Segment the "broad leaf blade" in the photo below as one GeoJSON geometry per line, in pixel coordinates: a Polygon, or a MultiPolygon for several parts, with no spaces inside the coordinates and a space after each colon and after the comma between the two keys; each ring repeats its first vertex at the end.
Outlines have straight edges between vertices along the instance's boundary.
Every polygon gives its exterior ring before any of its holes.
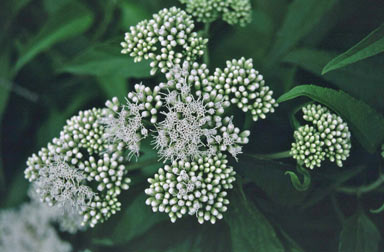
{"type": "Polygon", "coordinates": [[[61,67],[58,71],[81,75],[108,76],[118,76],[121,78],[129,78],[133,77],[138,78],[150,77],[150,68],[148,62],[144,61],[137,63],[130,57],[120,54],[121,49],[117,46],[112,46],[107,43],[98,45],[87,50],[70,62],[61,67]]]}
{"type": "Polygon", "coordinates": [[[333,59],[323,68],[322,73],[323,74],[333,70],[341,68],[345,66],[356,62],[383,52],[384,52],[384,24],[383,24],[377,28],[366,37],[354,46],[345,52],[333,59]]]}
{"type": "Polygon", "coordinates": [[[111,232],[111,236],[109,238],[113,243],[115,245],[127,243],[135,237],[143,234],[147,231],[153,226],[163,221],[168,219],[167,215],[163,213],[153,213],[150,206],[145,205],[146,195],[142,192],[126,209],[123,217],[111,232]]]}
{"type": "Polygon", "coordinates": [[[113,97],[117,97],[120,101],[124,101],[124,97],[128,94],[128,84],[125,78],[120,76],[114,75],[110,76],[100,76],[97,78],[99,86],[102,88],[107,98],[110,99],[113,97]]]}
{"type": "Polygon", "coordinates": [[[307,194],[307,192],[299,192],[295,189],[293,187],[288,176],[287,177],[284,173],[289,170],[294,170],[295,166],[277,161],[269,160],[261,160],[256,158],[251,155],[243,157],[239,160],[238,168],[238,172],[244,179],[244,183],[249,182],[253,183],[266,193],[271,200],[280,205],[287,206],[291,206],[299,204],[303,201],[307,194]]]}
{"type": "Polygon", "coordinates": [[[334,0],[325,0],[321,1],[315,0],[294,0],[290,5],[282,25],[280,29],[277,33],[276,43],[273,45],[270,57],[273,60],[283,55],[296,45],[307,33],[311,31],[314,27],[320,20],[323,15],[332,7],[335,2],[334,0]]]}
{"type": "Polygon", "coordinates": [[[264,216],[252,203],[247,200],[241,187],[237,186],[233,191],[233,195],[228,213],[225,217],[226,222],[229,224],[230,228],[233,251],[236,252],[250,251],[267,252],[273,251],[276,252],[285,251],[284,247],[278,238],[276,232],[272,226],[264,216]]]}
{"type": "Polygon", "coordinates": [[[355,97],[363,100],[368,104],[373,106],[378,109],[384,109],[384,101],[383,97],[384,89],[384,73],[382,70],[384,67],[384,63],[383,59],[377,58],[359,62],[355,64],[349,65],[336,71],[327,74],[322,76],[321,73],[322,67],[333,58],[336,54],[327,51],[303,48],[292,51],[284,58],[284,62],[293,63],[310,72],[331,82],[336,86],[355,97]]]}
{"type": "Polygon", "coordinates": [[[73,4],[67,5],[50,16],[38,34],[29,41],[25,47],[20,53],[20,57],[16,63],[13,72],[15,74],[27,63],[37,55],[43,51],[48,49],[57,43],[80,34],[87,30],[92,23],[93,19],[92,13],[82,5],[75,2],[73,4]]]}
{"type": "Polygon", "coordinates": [[[363,213],[359,213],[352,216],[344,222],[343,228],[340,235],[339,248],[339,252],[377,252],[380,239],[381,239],[379,231],[373,222],[363,213]]]}
{"type": "Polygon", "coordinates": [[[376,151],[379,146],[384,140],[384,117],[380,114],[379,114],[369,106],[363,102],[356,99],[344,92],[322,87],[311,85],[302,85],[294,88],[281,96],[278,100],[279,103],[293,99],[297,97],[304,96],[308,97],[315,101],[325,105],[338,114],[347,122],[352,131],[352,136],[356,138],[367,151],[372,153],[376,151]]]}

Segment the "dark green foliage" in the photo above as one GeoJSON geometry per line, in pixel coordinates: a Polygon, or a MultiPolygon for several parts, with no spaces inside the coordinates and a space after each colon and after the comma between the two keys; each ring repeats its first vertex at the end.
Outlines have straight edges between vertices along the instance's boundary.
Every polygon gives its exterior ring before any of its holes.
{"type": "MultiPolygon", "coordinates": [[[[225,65],[225,60],[243,57],[253,59],[254,64],[279,99],[279,107],[263,121],[252,123],[238,110],[233,110],[234,120],[241,127],[242,123],[251,130],[250,140],[238,162],[230,162],[238,175],[238,184],[230,193],[230,203],[224,218],[215,224],[197,224],[194,218],[185,218],[171,224],[165,213],[153,213],[150,207],[145,205],[144,189],[148,186],[146,179],[152,176],[162,164],[150,146],[151,138],[144,142],[138,165],[128,167],[132,183],[131,189],[121,195],[122,210],[105,223],[76,235],[62,234],[62,238],[71,242],[76,251],[87,248],[93,251],[188,252],[234,251],[245,252],[324,252],[368,252],[383,251],[381,233],[384,229],[383,215],[384,187],[380,180],[377,186],[370,186],[380,177],[384,164],[379,148],[384,142],[384,32],[383,23],[384,3],[379,0],[252,0],[253,20],[248,26],[241,28],[218,21],[211,24],[208,45],[211,70],[225,65]],[[290,150],[295,128],[302,124],[300,108],[309,101],[321,103],[343,118],[349,125],[352,135],[352,154],[341,169],[329,161],[314,170],[298,170],[294,159],[287,157],[276,160],[269,153],[290,150]]],[[[26,200],[29,183],[24,179],[25,160],[58,134],[67,119],[82,109],[103,106],[106,99],[115,96],[122,100],[134,84],[142,82],[151,87],[165,80],[161,74],[150,77],[148,62],[134,63],[130,56],[120,54],[120,44],[129,28],[163,8],[173,6],[183,7],[178,0],[153,1],[51,0],[22,1],[2,0],[0,4],[0,133],[0,209],[16,207],[26,200]]],[[[197,32],[204,24],[196,24],[197,32]]]]}
{"type": "Polygon", "coordinates": [[[381,238],[379,231],[373,222],[362,212],[359,212],[345,220],[340,236],[339,248],[339,252],[374,252],[378,251],[378,245],[381,238]]]}

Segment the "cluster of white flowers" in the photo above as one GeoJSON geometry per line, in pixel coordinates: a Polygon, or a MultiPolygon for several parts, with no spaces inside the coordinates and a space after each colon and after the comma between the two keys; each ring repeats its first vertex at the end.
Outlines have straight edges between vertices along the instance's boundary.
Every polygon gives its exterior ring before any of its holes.
{"type": "MultiPolygon", "coordinates": [[[[159,158],[166,163],[171,162],[173,168],[180,165],[180,171],[172,170],[175,174],[180,172],[184,188],[180,188],[179,196],[184,198],[183,192],[188,193],[193,189],[200,190],[196,195],[203,195],[197,211],[197,202],[190,202],[189,213],[196,213],[199,221],[209,220],[213,223],[218,219],[222,219],[222,214],[226,209],[225,205],[229,203],[225,197],[228,192],[224,191],[231,188],[235,173],[232,168],[227,166],[226,152],[236,158],[242,151],[242,145],[248,144],[250,131],[241,131],[234,123],[232,117],[225,115],[225,110],[230,104],[229,98],[220,91],[212,89],[208,92],[204,91],[206,87],[211,86],[207,66],[196,63],[189,64],[186,60],[182,66],[176,65],[166,74],[167,82],[161,83],[153,88],[146,87],[141,84],[135,86],[135,91],[129,93],[127,99],[127,105],[121,105],[115,97],[106,103],[109,111],[101,120],[106,126],[107,133],[103,135],[104,139],[114,145],[123,145],[130,150],[134,149],[136,153],[140,153],[140,140],[153,134],[153,146],[158,152],[159,158]],[[199,166],[201,171],[194,170],[187,176],[184,165],[190,166],[190,164],[199,166]],[[117,123],[122,115],[122,111],[126,111],[123,123],[117,123]],[[127,130],[131,130],[130,137],[126,139],[122,137],[127,130]],[[136,111],[128,111],[133,106],[129,104],[134,104],[136,111]],[[200,185],[194,185],[196,178],[200,185]],[[220,185],[215,184],[220,180],[220,185]],[[214,181],[212,176],[217,177],[214,181]]],[[[186,210],[182,208],[178,213],[170,212],[171,221],[175,220],[176,216],[181,217],[186,210]]],[[[152,197],[152,183],[146,192],[150,197],[148,203],[152,197]]],[[[160,169],[159,173],[169,170],[170,165],[166,165],[164,169],[160,169]]]]}
{"type": "Polygon", "coordinates": [[[2,210],[0,213],[0,251],[5,252],[53,252],[68,252],[72,251],[71,245],[67,242],[61,240],[51,223],[53,219],[57,217],[57,211],[53,210],[49,207],[41,204],[33,200],[32,202],[23,204],[19,210],[12,209],[6,210],[2,210]]]}
{"type": "Polygon", "coordinates": [[[157,172],[154,177],[147,179],[151,186],[144,191],[149,197],[145,203],[151,206],[154,212],[164,212],[168,214],[172,222],[174,222],[186,214],[195,215],[199,223],[206,221],[210,221],[211,223],[215,223],[217,219],[222,219],[229,203],[227,197],[227,190],[232,189],[232,184],[235,180],[235,173],[232,167],[228,166],[226,156],[220,153],[217,156],[201,158],[191,162],[179,161],[175,161],[170,165],[166,165],[157,172]]]}
{"type": "MultiPolygon", "coordinates": [[[[234,170],[228,166],[227,153],[236,159],[242,151],[242,146],[248,143],[249,130],[241,131],[235,124],[235,120],[232,115],[228,115],[228,108],[232,103],[245,112],[251,112],[253,120],[264,119],[267,113],[273,113],[277,103],[272,97],[272,91],[266,86],[262,76],[253,67],[252,59],[229,60],[225,69],[217,69],[211,76],[207,66],[194,61],[203,54],[207,41],[196,34],[191,16],[176,7],[168,9],[163,9],[150,20],[144,20],[134,27],[126,34],[122,52],[134,57],[136,61],[151,59],[152,75],[159,69],[165,74],[166,81],[152,87],[136,84],[133,91],[128,93],[125,103],[121,103],[116,97],[106,102],[106,108],[83,111],[69,119],[57,138],[28,159],[25,175],[33,185],[34,192],[41,201],[63,211],[62,220],[56,220],[64,230],[75,232],[80,228],[79,217],[83,226],[93,226],[104,221],[121,209],[118,197],[123,190],[128,190],[130,181],[125,164],[134,156],[139,157],[142,139],[152,137],[153,148],[157,150],[159,158],[167,163],[150,182],[150,187],[145,191],[149,196],[147,203],[157,210],[168,213],[173,222],[186,213],[195,214],[199,222],[209,221],[213,223],[226,211],[229,202],[226,198],[227,190],[232,188],[235,174],[234,170]]],[[[216,8],[229,23],[236,22],[242,24],[248,10],[249,1],[225,1],[225,8],[235,12],[231,14],[225,9],[216,8]]]]}
{"type": "Polygon", "coordinates": [[[237,24],[244,26],[251,22],[252,14],[252,9],[251,4],[249,0],[179,0],[181,3],[186,4],[186,11],[196,18],[200,22],[208,23],[212,22],[216,20],[221,16],[224,21],[232,25],[237,24]]]}
{"type": "Polygon", "coordinates": [[[130,31],[125,34],[125,42],[120,43],[123,47],[122,54],[128,54],[138,62],[144,59],[149,59],[153,62],[150,63],[152,69],[150,74],[155,74],[159,68],[162,73],[165,73],[176,64],[180,64],[183,59],[191,62],[203,55],[207,40],[201,37],[199,37],[197,33],[193,31],[195,27],[191,17],[184,11],[175,7],[168,9],[163,9],[158,13],[153,15],[152,19],[142,21],[135,26],[131,26],[130,31]]]}
{"type": "Polygon", "coordinates": [[[348,158],[351,147],[351,143],[350,139],[351,135],[347,124],[337,115],[333,113],[327,108],[320,105],[310,104],[302,108],[303,114],[303,119],[313,124],[313,126],[306,125],[301,127],[294,132],[295,143],[292,143],[291,154],[299,163],[303,163],[308,168],[313,169],[315,166],[320,167],[322,161],[324,161],[327,157],[331,162],[335,162],[339,167],[343,167],[343,162],[348,158]]]}
{"type": "Polygon", "coordinates": [[[278,105],[276,101],[272,96],[274,92],[266,85],[262,75],[258,71],[253,68],[253,60],[251,59],[240,58],[239,60],[234,59],[226,62],[226,68],[223,70],[217,68],[213,76],[210,77],[204,88],[205,92],[211,92],[211,90],[216,90],[221,94],[223,94],[225,99],[236,105],[245,112],[250,111],[255,122],[260,118],[265,119],[267,113],[273,113],[278,105]]]}
{"type": "Polygon", "coordinates": [[[129,188],[130,179],[126,175],[124,163],[126,160],[123,155],[124,145],[110,144],[104,136],[106,132],[104,126],[99,122],[106,113],[101,109],[91,109],[93,110],[82,111],[76,116],[69,119],[61,132],[59,138],[54,138],[47,148],[42,148],[37,155],[33,154],[28,160],[25,175],[33,184],[33,188],[39,196],[41,200],[51,206],[56,206],[69,213],[69,216],[83,215],[83,224],[92,226],[107,219],[119,210],[121,205],[117,198],[121,191],[129,188]]]}

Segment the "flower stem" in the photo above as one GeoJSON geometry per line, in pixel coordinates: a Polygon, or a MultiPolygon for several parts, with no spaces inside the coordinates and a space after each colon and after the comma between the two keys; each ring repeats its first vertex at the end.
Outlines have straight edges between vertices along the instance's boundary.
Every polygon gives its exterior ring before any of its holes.
{"type": "Polygon", "coordinates": [[[247,154],[247,156],[259,159],[267,160],[280,159],[287,158],[291,157],[290,150],[286,151],[280,152],[268,154],[247,154]]]}
{"type": "MultiPolygon", "coordinates": [[[[203,60],[206,65],[209,66],[209,60],[210,62],[209,56],[208,43],[205,49],[204,48],[204,53],[203,60]]],[[[209,32],[211,23],[206,23],[205,22],[204,27],[203,33],[205,37],[209,39],[209,32]]]]}
{"type": "Polygon", "coordinates": [[[332,193],[330,197],[332,202],[332,203],[337,216],[341,224],[342,223],[343,223],[345,219],[345,217],[339,206],[338,202],[335,195],[333,194],[332,193]]]}
{"type": "Polygon", "coordinates": [[[336,190],[339,192],[347,194],[355,194],[359,195],[361,194],[370,192],[376,189],[384,183],[384,176],[383,174],[379,176],[378,179],[370,184],[358,187],[340,187],[336,190]]]}

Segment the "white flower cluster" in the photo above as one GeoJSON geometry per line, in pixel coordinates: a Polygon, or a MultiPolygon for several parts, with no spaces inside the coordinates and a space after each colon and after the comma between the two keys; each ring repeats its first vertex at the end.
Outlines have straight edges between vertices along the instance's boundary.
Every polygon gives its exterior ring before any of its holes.
{"type": "Polygon", "coordinates": [[[224,70],[217,68],[212,76],[209,77],[209,81],[204,84],[204,91],[207,92],[214,90],[223,95],[225,100],[227,100],[236,105],[245,112],[251,111],[253,120],[256,121],[260,118],[265,119],[267,113],[273,113],[278,105],[276,101],[272,96],[274,92],[266,85],[262,75],[258,71],[253,68],[253,63],[252,59],[241,58],[238,60],[234,59],[226,62],[226,67],[224,70]]]}
{"type": "Polygon", "coordinates": [[[164,212],[168,214],[172,222],[174,222],[186,214],[195,215],[199,223],[204,223],[204,221],[209,221],[213,224],[219,219],[223,219],[223,214],[227,209],[229,202],[227,198],[227,190],[232,189],[232,184],[235,180],[235,173],[232,167],[227,166],[227,160],[225,155],[219,153],[217,156],[201,158],[191,162],[179,161],[175,161],[170,165],[166,165],[158,171],[153,178],[147,179],[151,186],[144,191],[149,197],[145,203],[151,206],[154,212],[164,212]]]}
{"type": "MultiPolygon", "coordinates": [[[[128,189],[130,181],[125,164],[134,156],[139,157],[142,140],[153,135],[153,147],[158,151],[159,158],[172,164],[158,171],[159,182],[164,189],[163,196],[153,193],[158,187],[154,180],[150,180],[150,188],[145,192],[150,196],[148,200],[154,209],[167,212],[173,221],[188,212],[197,216],[199,222],[210,221],[214,223],[217,219],[221,219],[228,203],[226,190],[231,189],[235,174],[232,168],[227,166],[227,153],[237,159],[238,154],[242,153],[242,146],[248,143],[249,130],[241,131],[235,124],[232,116],[227,114],[226,110],[231,104],[235,104],[245,112],[250,111],[254,120],[264,119],[267,113],[272,113],[277,104],[259,72],[254,69],[252,60],[241,59],[228,61],[225,70],[217,69],[211,76],[206,65],[194,62],[195,59],[203,54],[207,40],[198,36],[194,29],[192,18],[180,9],[174,7],[169,9],[163,9],[150,20],[143,21],[126,33],[122,53],[126,53],[138,60],[151,59],[152,75],[159,69],[164,73],[167,81],[151,88],[141,84],[136,84],[133,91],[128,93],[125,104],[121,104],[117,98],[107,101],[105,108],[83,111],[68,120],[59,137],[28,159],[25,175],[33,185],[35,191],[41,201],[64,211],[61,227],[74,233],[77,229],[78,217],[82,218],[81,225],[92,227],[108,218],[120,210],[121,204],[118,198],[122,191],[128,189]],[[175,189],[178,200],[174,199],[168,205],[166,199],[174,195],[175,189]],[[162,203],[158,203],[159,197],[164,197],[162,203]],[[164,172],[170,175],[162,178],[164,172]]],[[[237,14],[230,15],[224,10],[217,9],[230,20],[239,19],[242,11],[247,10],[247,1],[225,1],[237,14]]]]}
{"type": "Polygon", "coordinates": [[[4,210],[0,212],[0,251],[5,252],[53,252],[68,252],[72,251],[72,247],[68,242],[62,241],[51,224],[52,218],[58,215],[47,206],[44,206],[38,202],[32,201],[32,202],[23,204],[19,210],[4,210]]]}
{"type": "Polygon", "coordinates": [[[292,143],[291,154],[299,163],[303,163],[308,168],[312,169],[316,166],[320,168],[321,162],[328,158],[331,162],[335,162],[339,167],[343,167],[343,163],[349,156],[351,147],[351,143],[350,139],[351,135],[348,126],[342,119],[342,118],[333,113],[327,108],[320,105],[310,104],[302,108],[303,114],[303,119],[313,124],[313,126],[306,125],[301,127],[294,132],[295,143],[292,143]]]}
{"type": "Polygon", "coordinates": [[[93,110],[82,111],[76,116],[69,119],[61,132],[59,138],[54,138],[47,148],[42,148],[37,155],[33,154],[28,160],[25,175],[28,180],[33,183],[33,188],[39,196],[41,200],[51,206],[57,206],[70,216],[75,216],[79,213],[83,218],[82,225],[88,225],[92,227],[99,222],[103,222],[120,209],[121,204],[117,198],[121,191],[129,188],[130,179],[126,176],[126,172],[124,164],[125,160],[123,155],[124,145],[115,145],[108,142],[104,139],[105,128],[100,122],[101,117],[106,114],[102,109],[91,109],[93,110]]]}
{"type": "Polygon", "coordinates": [[[159,68],[162,73],[165,73],[176,64],[180,64],[182,60],[193,61],[203,55],[207,40],[201,37],[199,37],[197,33],[193,31],[195,27],[191,17],[184,11],[175,7],[168,9],[163,9],[158,13],[153,15],[152,19],[142,21],[135,26],[130,27],[130,32],[125,33],[125,42],[121,42],[123,54],[128,54],[135,59],[135,63],[145,59],[149,59],[153,62],[150,63],[152,69],[150,74],[155,74],[159,68]]]}
{"type": "MultiPolygon", "coordinates": [[[[201,205],[203,207],[198,214],[199,221],[208,220],[215,222],[216,218],[222,218],[221,213],[225,211],[228,200],[224,200],[226,193],[225,189],[230,189],[234,178],[234,170],[226,166],[227,160],[223,152],[227,152],[236,158],[242,151],[242,146],[248,142],[249,131],[242,131],[234,125],[232,117],[225,116],[225,109],[230,105],[230,101],[220,92],[216,90],[205,91],[204,87],[209,86],[209,72],[206,66],[195,63],[189,64],[186,60],[182,66],[176,65],[166,74],[167,82],[159,84],[152,89],[141,84],[135,86],[135,91],[129,93],[127,99],[127,105],[123,105],[115,98],[107,102],[108,112],[101,120],[107,127],[103,136],[104,140],[118,146],[123,145],[130,150],[135,150],[135,154],[139,154],[140,140],[153,134],[154,138],[153,143],[154,147],[158,152],[159,157],[165,162],[171,162],[172,166],[197,163],[201,168],[198,176],[202,178],[202,188],[198,187],[202,195],[209,193],[212,187],[215,193],[207,195],[210,200],[203,196],[201,205]],[[212,180],[210,176],[221,177],[220,186],[214,184],[220,179],[212,180]],[[126,139],[122,136],[130,130],[130,137],[126,139]],[[118,123],[122,115],[124,115],[123,123],[118,123]],[[130,111],[134,103],[135,112],[130,111]],[[212,167],[206,170],[205,166],[212,167]],[[202,189],[207,187],[208,191],[202,189]],[[205,179],[207,175],[209,179],[205,179]]],[[[188,182],[184,175],[184,182],[189,185],[185,189],[188,193],[194,185],[188,182]]],[[[171,166],[167,165],[163,168],[166,170],[171,166]]],[[[173,215],[170,219],[175,220],[173,215]]]]}
{"type": "Polygon", "coordinates": [[[224,21],[232,25],[237,24],[244,26],[251,22],[251,13],[252,9],[251,4],[249,0],[179,0],[181,3],[186,4],[186,11],[196,18],[200,22],[208,23],[212,22],[216,20],[221,16],[224,21]]]}

